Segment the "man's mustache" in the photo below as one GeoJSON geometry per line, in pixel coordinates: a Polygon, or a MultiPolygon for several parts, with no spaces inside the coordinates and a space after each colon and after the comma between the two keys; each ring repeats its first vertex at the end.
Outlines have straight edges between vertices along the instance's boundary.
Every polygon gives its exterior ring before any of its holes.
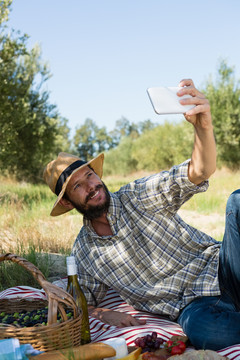
{"type": "Polygon", "coordinates": [[[98,184],[95,188],[96,189],[92,191],[86,196],[85,203],[87,203],[90,199],[96,192],[97,191],[103,187],[103,185],[102,184],[98,184]]]}

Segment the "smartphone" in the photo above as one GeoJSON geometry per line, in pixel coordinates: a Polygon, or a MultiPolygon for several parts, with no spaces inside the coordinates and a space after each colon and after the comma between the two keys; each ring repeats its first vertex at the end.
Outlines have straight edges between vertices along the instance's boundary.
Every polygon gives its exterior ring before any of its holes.
{"type": "Polygon", "coordinates": [[[182,88],[180,87],[152,87],[147,89],[147,92],[149,96],[151,102],[154,109],[157,114],[182,114],[195,107],[195,105],[182,105],[179,101],[184,98],[189,98],[192,96],[190,95],[186,95],[179,97],[176,93],[182,88]]]}

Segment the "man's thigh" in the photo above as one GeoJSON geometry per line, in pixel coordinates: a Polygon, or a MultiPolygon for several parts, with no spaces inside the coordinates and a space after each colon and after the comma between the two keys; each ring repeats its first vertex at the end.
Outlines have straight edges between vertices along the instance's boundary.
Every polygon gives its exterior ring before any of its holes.
{"type": "Polygon", "coordinates": [[[239,262],[240,256],[240,189],[231,194],[228,200],[226,208],[226,221],[224,237],[220,251],[219,260],[219,282],[222,293],[227,293],[231,297],[236,306],[239,311],[240,309],[240,260],[239,262]]]}

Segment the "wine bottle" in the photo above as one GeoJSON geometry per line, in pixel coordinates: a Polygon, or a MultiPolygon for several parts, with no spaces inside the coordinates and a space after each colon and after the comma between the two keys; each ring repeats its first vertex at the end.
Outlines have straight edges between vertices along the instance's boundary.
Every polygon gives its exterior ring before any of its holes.
{"type": "Polygon", "coordinates": [[[81,345],[83,345],[91,342],[89,323],[88,310],[87,301],[78,281],[77,272],[77,268],[74,256],[70,256],[66,258],[67,262],[67,271],[68,279],[67,292],[71,295],[72,295],[76,302],[77,306],[81,309],[82,313],[81,336],[81,345]]]}

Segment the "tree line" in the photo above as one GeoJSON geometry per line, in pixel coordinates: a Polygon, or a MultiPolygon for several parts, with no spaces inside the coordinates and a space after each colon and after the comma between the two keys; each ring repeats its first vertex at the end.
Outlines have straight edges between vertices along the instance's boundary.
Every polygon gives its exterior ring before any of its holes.
{"type": "MultiPolygon", "coordinates": [[[[29,50],[27,46],[29,36],[9,29],[7,23],[12,0],[0,0],[0,166],[2,175],[9,175],[21,180],[37,182],[42,180],[42,171],[46,163],[57,156],[57,152],[64,151],[74,153],[87,160],[101,152],[105,152],[105,174],[126,174],[134,171],[143,170],[156,171],[160,169],[167,168],[188,158],[191,154],[193,142],[193,127],[184,120],[178,123],[165,123],[161,125],[154,124],[150,119],[135,124],[124,117],[116,121],[114,130],[108,132],[106,127],[100,127],[91,119],[86,119],[75,131],[74,138],[70,140],[70,130],[68,126],[68,120],[60,115],[56,105],[51,104],[46,84],[51,75],[50,70],[41,57],[41,51],[38,45],[29,50]]],[[[210,76],[202,90],[210,101],[218,153],[218,166],[225,165],[232,168],[240,168],[240,82],[236,80],[234,68],[229,66],[226,61],[222,59],[217,70],[217,78],[215,82],[210,76]]]]}

